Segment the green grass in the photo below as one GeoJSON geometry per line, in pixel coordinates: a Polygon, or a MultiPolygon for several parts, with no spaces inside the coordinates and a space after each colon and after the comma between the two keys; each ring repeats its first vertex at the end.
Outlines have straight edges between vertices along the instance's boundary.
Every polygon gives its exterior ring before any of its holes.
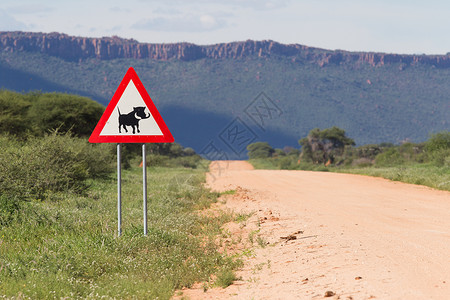
{"type": "MultiPolygon", "coordinates": [[[[320,171],[326,171],[342,173],[346,173],[366,175],[385,178],[390,180],[426,186],[441,190],[445,190],[450,191],[450,167],[446,165],[438,166],[434,163],[413,163],[413,162],[401,164],[403,165],[381,167],[377,166],[358,167],[346,166],[332,166],[326,167],[322,165],[316,165],[304,163],[297,165],[293,163],[289,169],[320,171]]],[[[276,159],[270,158],[265,159],[253,159],[248,161],[257,169],[282,169],[276,159]]]]}
{"type": "Polygon", "coordinates": [[[380,167],[350,168],[330,168],[330,171],[345,173],[359,174],[385,178],[391,180],[414,184],[423,185],[437,189],[450,191],[450,167],[444,167],[446,166],[439,167],[432,164],[407,164],[402,166],[380,167]]]}
{"type": "Polygon", "coordinates": [[[224,191],[219,194],[221,195],[234,195],[236,192],[236,190],[226,190],[228,191],[224,191]]]}
{"type": "MultiPolygon", "coordinates": [[[[25,202],[7,225],[0,228],[0,297],[11,298],[50,299],[59,298],[122,298],[169,299],[175,290],[198,281],[208,281],[211,274],[216,274],[221,270],[232,270],[238,262],[218,252],[213,237],[220,232],[220,226],[230,218],[206,216],[195,212],[216,200],[217,195],[203,188],[204,174],[201,170],[157,167],[149,169],[148,176],[148,237],[143,237],[142,194],[142,168],[123,171],[123,184],[122,215],[123,219],[122,236],[117,238],[116,179],[112,178],[90,180],[90,188],[85,196],[81,195],[66,194],[57,201],[25,202]]],[[[227,280],[226,274],[218,276],[227,280]]]]}
{"type": "Polygon", "coordinates": [[[280,158],[276,157],[260,159],[250,159],[249,161],[255,169],[278,170],[298,170],[319,171],[329,171],[329,169],[321,164],[303,163],[305,162],[298,163],[298,157],[292,156],[286,156],[280,158]]]}
{"type": "Polygon", "coordinates": [[[259,169],[274,170],[279,169],[279,168],[272,158],[270,159],[266,158],[268,159],[251,159],[250,158],[249,163],[251,163],[255,169],[259,169]]]}
{"type": "Polygon", "coordinates": [[[229,269],[223,269],[218,273],[216,283],[215,281],[215,285],[220,287],[225,288],[231,285],[237,278],[233,270],[229,269]]]}

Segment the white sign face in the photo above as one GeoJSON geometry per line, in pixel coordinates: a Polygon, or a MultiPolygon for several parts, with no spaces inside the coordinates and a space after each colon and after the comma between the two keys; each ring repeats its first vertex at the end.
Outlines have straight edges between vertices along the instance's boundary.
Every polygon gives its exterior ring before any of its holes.
{"type": "Polygon", "coordinates": [[[152,115],[151,115],[149,110],[132,80],[131,79],[119,100],[114,110],[105,124],[99,135],[100,136],[146,136],[150,135],[155,136],[162,136],[163,134],[160,128],[152,115]]]}

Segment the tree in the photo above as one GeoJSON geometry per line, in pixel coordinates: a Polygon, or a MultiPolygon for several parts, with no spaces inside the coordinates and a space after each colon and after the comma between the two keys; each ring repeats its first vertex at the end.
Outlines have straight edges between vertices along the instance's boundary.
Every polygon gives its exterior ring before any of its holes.
{"type": "Polygon", "coordinates": [[[272,154],[276,151],[266,142],[258,142],[254,143],[247,145],[248,155],[250,159],[263,158],[267,158],[272,156],[272,154]]]}
{"type": "Polygon", "coordinates": [[[425,148],[427,157],[428,155],[428,160],[433,161],[439,166],[443,165],[448,166],[450,165],[450,131],[443,131],[431,135],[430,139],[425,143],[425,148]]]}
{"type": "Polygon", "coordinates": [[[342,155],[344,152],[345,146],[351,146],[355,145],[355,141],[345,135],[345,130],[344,130],[335,126],[334,127],[322,130],[318,128],[313,129],[309,132],[308,136],[299,140],[299,144],[302,146],[301,159],[315,163],[325,163],[329,162],[333,163],[336,159],[336,157],[342,155]]]}
{"type": "Polygon", "coordinates": [[[31,103],[24,99],[23,95],[5,90],[0,90],[0,133],[8,133],[14,135],[20,135],[25,133],[31,129],[30,121],[27,118],[27,113],[31,103]]]}
{"type": "Polygon", "coordinates": [[[74,95],[55,93],[47,93],[41,95],[34,100],[29,110],[28,115],[35,128],[37,134],[42,134],[51,130],[58,129],[59,132],[65,132],[69,131],[78,136],[89,136],[100,118],[104,110],[102,105],[88,98],[74,95]]]}
{"type": "Polygon", "coordinates": [[[428,152],[433,152],[442,150],[446,150],[450,149],[450,131],[444,131],[433,134],[431,134],[431,136],[427,142],[426,141],[425,147],[428,152]]]}

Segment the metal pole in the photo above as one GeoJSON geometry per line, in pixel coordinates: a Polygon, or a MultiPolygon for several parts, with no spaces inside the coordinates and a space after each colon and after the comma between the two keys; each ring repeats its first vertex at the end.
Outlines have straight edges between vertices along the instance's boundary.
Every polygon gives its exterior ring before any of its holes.
{"type": "Polygon", "coordinates": [[[120,143],[118,143],[117,146],[117,186],[118,196],[118,200],[117,205],[118,203],[118,236],[121,236],[121,189],[121,152],[120,143]]]}
{"type": "Polygon", "coordinates": [[[147,186],[146,157],[146,147],[145,142],[142,146],[143,166],[143,207],[144,227],[144,236],[148,235],[147,234],[147,186]]]}

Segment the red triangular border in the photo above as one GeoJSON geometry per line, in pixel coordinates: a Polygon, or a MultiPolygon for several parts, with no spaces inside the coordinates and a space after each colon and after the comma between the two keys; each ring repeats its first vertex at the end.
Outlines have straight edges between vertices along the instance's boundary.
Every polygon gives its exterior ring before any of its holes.
{"type": "Polygon", "coordinates": [[[174,142],[174,138],[165,123],[142,83],[134,69],[130,67],[125,75],[116,91],[92,133],[89,139],[89,143],[170,143],[174,142]],[[130,135],[126,136],[120,135],[116,135],[100,136],[100,134],[117,105],[125,90],[131,80],[132,80],[143,100],[159,127],[163,135],[130,135]]]}

